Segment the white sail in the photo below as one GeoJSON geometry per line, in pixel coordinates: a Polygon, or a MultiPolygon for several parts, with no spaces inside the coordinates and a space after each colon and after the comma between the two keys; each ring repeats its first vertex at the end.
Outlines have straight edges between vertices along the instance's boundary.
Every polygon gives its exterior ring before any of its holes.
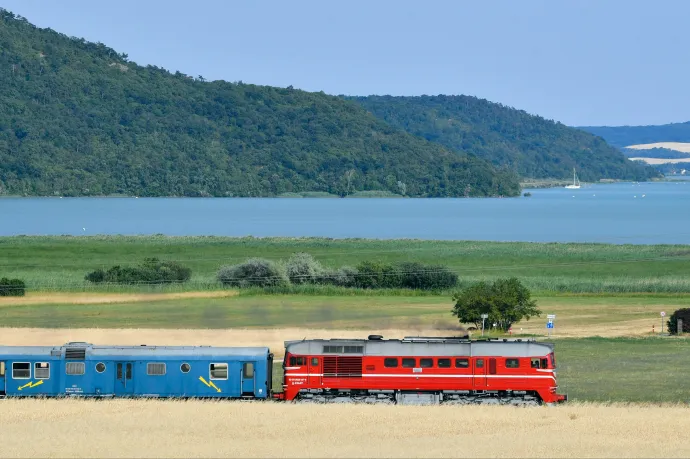
{"type": "Polygon", "coordinates": [[[574,184],[565,186],[565,188],[570,189],[579,189],[580,187],[580,182],[578,178],[574,167],[573,172],[574,176],[573,177],[573,183],[574,184]]]}

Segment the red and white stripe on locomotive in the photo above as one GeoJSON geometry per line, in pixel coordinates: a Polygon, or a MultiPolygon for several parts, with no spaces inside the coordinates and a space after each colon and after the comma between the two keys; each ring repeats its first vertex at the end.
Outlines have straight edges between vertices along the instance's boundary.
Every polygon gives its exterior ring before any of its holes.
{"type": "Polygon", "coordinates": [[[509,339],[473,340],[458,338],[418,337],[384,340],[378,335],[371,335],[368,340],[344,339],[285,341],[283,400],[339,401],[358,400],[367,402],[406,403],[554,403],[566,401],[568,396],[558,394],[554,345],[533,340],[509,339]]]}

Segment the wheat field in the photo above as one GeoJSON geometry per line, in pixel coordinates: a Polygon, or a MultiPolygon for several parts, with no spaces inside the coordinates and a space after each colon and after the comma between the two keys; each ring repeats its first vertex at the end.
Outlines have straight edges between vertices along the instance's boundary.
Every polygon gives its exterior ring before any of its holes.
{"type": "Polygon", "coordinates": [[[590,404],[529,408],[501,407],[447,407],[340,405],[300,405],[272,402],[227,402],[131,400],[90,401],[86,400],[4,400],[0,406],[0,455],[6,457],[430,457],[690,457],[690,444],[683,433],[690,429],[690,408],[681,406],[605,405],[590,404]]]}

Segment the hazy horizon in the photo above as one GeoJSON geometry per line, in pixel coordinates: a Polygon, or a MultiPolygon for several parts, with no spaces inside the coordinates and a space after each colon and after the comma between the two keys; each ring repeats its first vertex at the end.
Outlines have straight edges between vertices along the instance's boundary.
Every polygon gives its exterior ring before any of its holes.
{"type": "Polygon", "coordinates": [[[676,124],[690,120],[690,91],[685,90],[685,76],[690,70],[690,62],[681,58],[689,40],[683,32],[685,18],[690,14],[690,3],[682,1],[651,2],[611,0],[602,3],[592,0],[553,2],[538,0],[519,2],[499,1],[470,3],[441,0],[422,4],[408,0],[368,2],[326,3],[313,0],[292,2],[198,1],[190,5],[182,0],[95,2],[64,0],[56,3],[37,0],[3,0],[0,6],[26,18],[35,25],[103,44],[128,54],[131,61],[214,80],[241,81],[255,84],[298,88],[338,95],[470,95],[496,102],[572,126],[676,124]]]}

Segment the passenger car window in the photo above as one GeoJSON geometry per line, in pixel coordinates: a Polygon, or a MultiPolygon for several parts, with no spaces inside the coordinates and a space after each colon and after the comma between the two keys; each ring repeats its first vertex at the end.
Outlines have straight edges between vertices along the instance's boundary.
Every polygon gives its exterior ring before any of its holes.
{"type": "Polygon", "coordinates": [[[396,358],[385,358],[384,361],[384,367],[390,368],[394,368],[398,367],[398,359],[396,358]]]}
{"type": "Polygon", "coordinates": [[[416,365],[416,359],[412,358],[403,358],[402,361],[402,367],[405,368],[414,368],[416,365]]]}
{"type": "Polygon", "coordinates": [[[420,366],[423,368],[429,368],[433,367],[433,359],[429,358],[424,358],[420,359],[420,366]]]}
{"type": "Polygon", "coordinates": [[[439,360],[438,358],[437,364],[439,368],[450,368],[451,364],[451,363],[450,359],[446,358],[440,358],[439,360]]]}
{"type": "Polygon", "coordinates": [[[16,362],[12,364],[12,379],[30,379],[31,375],[31,366],[29,362],[16,362]]]}
{"type": "Polygon", "coordinates": [[[228,363],[210,363],[209,375],[210,379],[215,380],[228,380],[228,363]]]}
{"type": "Polygon", "coordinates": [[[253,378],[254,376],[254,364],[251,362],[245,362],[243,366],[243,377],[246,378],[253,378]]]}
{"type": "Polygon", "coordinates": [[[50,362],[36,362],[34,365],[34,375],[35,379],[50,379],[50,362]]]}
{"type": "Polygon", "coordinates": [[[506,359],[505,364],[506,368],[519,368],[519,361],[518,359],[510,358],[508,359],[506,359]]]}
{"type": "Polygon", "coordinates": [[[147,363],[147,375],[151,376],[154,375],[158,376],[167,374],[166,373],[166,364],[164,363],[147,363]]]}
{"type": "Polygon", "coordinates": [[[83,375],[85,371],[85,363],[83,362],[68,362],[67,364],[66,362],[65,370],[67,375],[83,375]]]}
{"type": "Polygon", "coordinates": [[[465,358],[457,358],[459,359],[455,359],[455,367],[458,368],[469,368],[469,360],[465,358]]]}

